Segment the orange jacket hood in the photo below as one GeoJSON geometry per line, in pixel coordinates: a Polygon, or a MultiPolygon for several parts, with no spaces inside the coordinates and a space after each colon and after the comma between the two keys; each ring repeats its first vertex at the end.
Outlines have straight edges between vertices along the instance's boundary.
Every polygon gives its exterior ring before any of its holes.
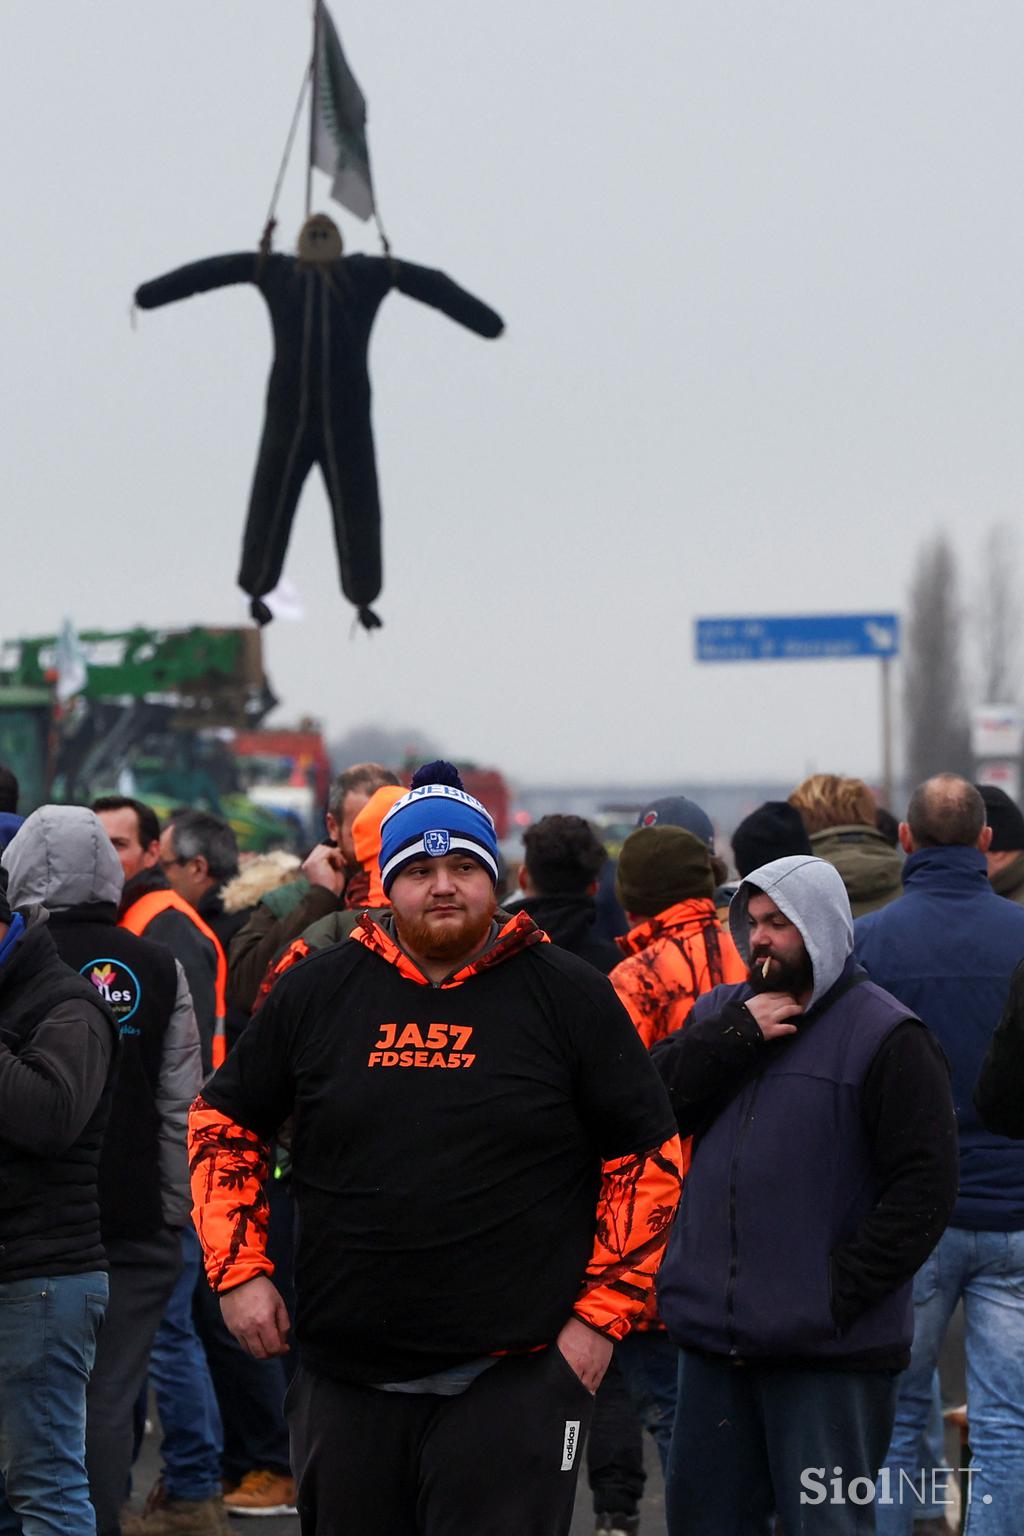
{"type": "Polygon", "coordinates": [[[369,907],[382,907],[390,904],[384,894],[379,872],[379,857],[382,839],[381,834],[382,821],[390,810],[408,791],[403,785],[386,785],[377,789],[353,820],[352,827],[353,845],[356,859],[369,877],[370,886],[365,905],[369,907]]]}
{"type": "Polygon", "coordinates": [[[683,939],[697,933],[711,921],[718,922],[717,910],[712,897],[698,897],[679,902],[637,925],[626,934],[617,937],[615,941],[625,956],[638,954],[660,939],[667,938],[683,939]]]}
{"type": "MultiPolygon", "coordinates": [[[[456,986],[508,959],[534,944],[549,942],[546,934],[524,913],[520,912],[509,919],[499,929],[486,949],[467,964],[444,979],[439,985],[443,988],[456,986]]],[[[414,961],[401,947],[391,931],[394,919],[390,915],[378,923],[364,911],[351,935],[352,939],[395,966],[403,976],[422,985],[431,985],[414,961]]]]}

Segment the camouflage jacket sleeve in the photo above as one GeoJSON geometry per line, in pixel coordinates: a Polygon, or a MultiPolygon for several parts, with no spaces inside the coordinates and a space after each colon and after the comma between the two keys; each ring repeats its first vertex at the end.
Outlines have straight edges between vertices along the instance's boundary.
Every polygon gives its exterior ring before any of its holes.
{"type": "Polygon", "coordinates": [[[213,1107],[200,1095],[193,1104],[189,1116],[189,1160],[193,1205],[193,1218],[203,1251],[206,1270],[211,1288],[216,1292],[228,1290],[262,1274],[272,1275],[274,1267],[266,1254],[269,1208],[265,1187],[269,1169],[269,1146],[256,1133],[241,1126],[213,1107]]]}
{"type": "Polygon", "coordinates": [[[653,1295],[654,1284],[678,1205],[687,1159],[678,1137],[674,1135],[659,1146],[640,1153],[608,1161],[603,1164],[594,1247],[573,1313],[588,1326],[612,1339],[623,1338],[653,1295]]]}
{"type": "Polygon", "coordinates": [[[291,1032],[296,1015],[290,998],[282,1010],[273,998],[247,1028],[221,1068],[207,1081],[189,1114],[189,1165],[195,1225],[203,1248],[208,1277],[214,1291],[223,1291],[274,1269],[266,1254],[268,1207],[265,1185],[268,1174],[270,1142],[294,1108],[291,1032]]]}

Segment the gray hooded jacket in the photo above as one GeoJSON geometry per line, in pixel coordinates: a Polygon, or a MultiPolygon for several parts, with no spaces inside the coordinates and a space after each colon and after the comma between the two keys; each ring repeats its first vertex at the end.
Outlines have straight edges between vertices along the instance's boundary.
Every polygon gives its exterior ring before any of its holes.
{"type": "MultiPolygon", "coordinates": [[[[78,968],[70,951],[81,928],[69,918],[93,916],[97,923],[113,929],[124,880],[121,863],[97,816],[85,807],[45,805],[31,814],[3,853],[12,907],[43,907],[51,916],[50,930],[63,957],[78,968]]],[[[179,1228],[188,1221],[191,1209],[187,1151],[187,1112],[201,1085],[200,1039],[189,989],[180,963],[175,959],[176,993],[164,1034],[154,1101],[159,1119],[160,1201],[165,1224],[179,1228]]],[[[121,938],[131,944],[141,942],[125,932],[121,938]]]]}
{"type": "Polygon", "coordinates": [[[757,891],[767,895],[800,932],[813,968],[814,987],[805,1009],[812,1009],[839,980],[854,949],[852,914],[846,888],[837,870],[823,859],[798,854],[775,860],[750,873],[742,882],[729,908],[730,931],[743,960],[750,964],[749,901],[757,891]]]}

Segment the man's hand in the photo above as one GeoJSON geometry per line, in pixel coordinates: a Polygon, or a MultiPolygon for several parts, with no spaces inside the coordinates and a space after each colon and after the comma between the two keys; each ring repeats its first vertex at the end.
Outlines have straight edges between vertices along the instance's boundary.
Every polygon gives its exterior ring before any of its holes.
{"type": "Polygon", "coordinates": [[[571,1317],[557,1336],[556,1346],[582,1383],[591,1393],[595,1393],[608,1367],[613,1351],[612,1342],[587,1326],[577,1318],[571,1317]]]}
{"type": "Polygon", "coordinates": [[[316,846],[308,856],[302,866],[302,872],[313,886],[320,886],[330,891],[339,898],[343,894],[346,877],[343,857],[337,848],[321,843],[316,846]]]}
{"type": "Polygon", "coordinates": [[[788,993],[774,992],[764,992],[747,999],[744,1006],[756,1021],[766,1041],[796,1032],[796,1025],[787,1021],[803,1014],[800,1006],[788,993]]]}
{"type": "Polygon", "coordinates": [[[222,1316],[229,1330],[244,1349],[257,1360],[288,1353],[287,1337],[290,1330],[290,1319],[283,1299],[268,1277],[258,1276],[220,1296],[222,1316]]]}

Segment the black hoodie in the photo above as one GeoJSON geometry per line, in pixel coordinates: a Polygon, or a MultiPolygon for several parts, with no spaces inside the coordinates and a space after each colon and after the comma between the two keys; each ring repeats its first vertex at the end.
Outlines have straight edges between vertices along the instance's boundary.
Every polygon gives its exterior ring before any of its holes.
{"type": "Polygon", "coordinates": [[[553,943],[588,962],[604,974],[609,974],[622,959],[622,954],[614,943],[603,937],[595,927],[597,912],[595,901],[590,896],[570,894],[549,894],[528,897],[516,904],[514,910],[525,912],[548,936],[553,943]]]}

